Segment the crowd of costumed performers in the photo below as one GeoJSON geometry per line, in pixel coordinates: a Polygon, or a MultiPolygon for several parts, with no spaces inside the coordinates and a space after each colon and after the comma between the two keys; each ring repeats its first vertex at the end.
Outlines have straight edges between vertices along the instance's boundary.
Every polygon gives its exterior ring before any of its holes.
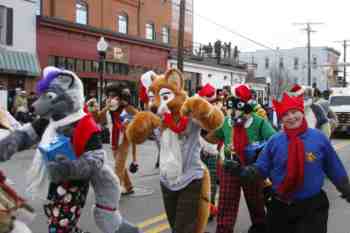
{"type": "Polygon", "coordinates": [[[254,91],[248,84],[238,84],[221,89],[210,83],[200,86],[195,95],[189,96],[184,87],[185,79],[182,73],[176,69],[170,69],[161,75],[149,70],[140,77],[138,98],[140,105],[136,105],[130,86],[121,81],[106,86],[103,100],[99,102],[96,97],[85,100],[83,83],[75,72],[55,67],[46,67],[36,86],[37,99],[31,107],[37,116],[33,122],[22,125],[14,119],[8,111],[0,108],[0,162],[6,162],[25,149],[36,148],[27,174],[26,195],[16,192],[5,172],[0,170],[0,233],[31,233],[28,223],[40,215],[35,213],[28,200],[39,198],[42,202],[42,210],[47,219],[47,233],[88,233],[90,229],[80,228],[79,222],[90,188],[94,191],[93,215],[97,228],[104,233],[140,233],[141,229],[129,222],[120,209],[119,201],[123,196],[134,195],[136,191],[130,173],[138,172],[142,154],[137,157],[137,146],[153,139],[155,168],[159,171],[159,180],[162,197],[160,201],[164,207],[171,231],[175,233],[207,233],[208,221],[216,225],[215,233],[234,233],[242,192],[249,212],[251,224],[245,227],[247,233],[327,233],[329,202],[323,186],[326,177],[330,179],[345,200],[350,202],[350,185],[347,173],[329,139],[337,119],[328,119],[329,115],[319,100],[320,96],[307,91],[301,86],[296,84],[283,92],[282,96],[273,100],[271,109],[259,104],[254,91]],[[110,151],[103,147],[104,143],[110,143],[110,151]]]}

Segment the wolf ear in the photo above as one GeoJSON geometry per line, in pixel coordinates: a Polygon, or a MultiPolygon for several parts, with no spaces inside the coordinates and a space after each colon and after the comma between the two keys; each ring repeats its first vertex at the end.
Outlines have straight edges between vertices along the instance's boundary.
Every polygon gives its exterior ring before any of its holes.
{"type": "Polygon", "coordinates": [[[57,83],[62,87],[67,90],[71,88],[74,84],[74,77],[72,75],[64,73],[65,74],[62,74],[58,75],[56,79],[53,82],[57,83]]]}
{"type": "Polygon", "coordinates": [[[168,83],[173,85],[179,90],[183,89],[184,82],[183,77],[180,71],[176,69],[170,69],[170,70],[166,72],[165,77],[168,83]]]}

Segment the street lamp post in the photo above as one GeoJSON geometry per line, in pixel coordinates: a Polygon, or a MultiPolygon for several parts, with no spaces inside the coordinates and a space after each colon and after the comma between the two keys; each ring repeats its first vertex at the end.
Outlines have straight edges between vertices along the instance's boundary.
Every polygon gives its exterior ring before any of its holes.
{"type": "Polygon", "coordinates": [[[104,38],[105,37],[101,37],[97,44],[97,49],[99,56],[99,80],[100,84],[99,93],[99,98],[100,108],[102,108],[103,97],[104,89],[104,76],[103,78],[104,72],[105,62],[106,54],[109,45],[108,44],[104,38]]]}
{"type": "Polygon", "coordinates": [[[271,79],[268,75],[268,77],[266,77],[267,89],[267,96],[268,106],[270,106],[270,102],[271,90],[271,79]]]}

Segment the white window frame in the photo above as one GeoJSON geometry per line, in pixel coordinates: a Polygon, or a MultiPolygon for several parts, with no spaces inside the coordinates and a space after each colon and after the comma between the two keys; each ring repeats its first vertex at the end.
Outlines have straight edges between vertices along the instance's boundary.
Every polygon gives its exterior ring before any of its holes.
{"type": "Polygon", "coordinates": [[[124,34],[128,34],[128,15],[124,13],[123,13],[119,15],[118,15],[117,19],[118,27],[118,32],[124,34]]]}
{"type": "Polygon", "coordinates": [[[270,63],[270,61],[268,57],[266,57],[265,60],[265,69],[269,69],[270,63]]]}
{"type": "Polygon", "coordinates": [[[169,44],[170,42],[170,31],[168,26],[163,26],[162,29],[162,42],[166,44],[169,44]]]}
{"type": "Polygon", "coordinates": [[[5,6],[1,6],[0,4],[0,16],[3,19],[0,19],[0,44],[2,44],[6,45],[7,31],[7,8],[5,6]],[[1,13],[2,11],[3,13],[2,15],[1,13]]]}
{"type": "Polygon", "coordinates": [[[88,24],[88,4],[86,2],[78,0],[77,2],[76,0],[76,23],[86,25],[88,24]],[[83,15],[85,12],[85,16],[83,15]],[[84,19],[82,18],[85,17],[84,19]]]}
{"type": "Polygon", "coordinates": [[[318,63],[317,59],[318,60],[316,56],[313,56],[312,61],[312,65],[313,69],[316,69],[317,67],[317,61],[318,63]]]}
{"type": "Polygon", "coordinates": [[[156,40],[155,31],[155,24],[153,23],[146,23],[145,28],[145,35],[146,39],[152,40],[156,40]],[[152,31],[150,32],[149,30],[151,29],[152,31]]]}
{"type": "Polygon", "coordinates": [[[279,62],[279,68],[283,68],[282,69],[284,68],[284,58],[282,57],[280,57],[279,62]]]}
{"type": "Polygon", "coordinates": [[[294,63],[294,70],[298,70],[299,68],[299,58],[298,57],[294,57],[294,61],[293,59],[294,63]]]}

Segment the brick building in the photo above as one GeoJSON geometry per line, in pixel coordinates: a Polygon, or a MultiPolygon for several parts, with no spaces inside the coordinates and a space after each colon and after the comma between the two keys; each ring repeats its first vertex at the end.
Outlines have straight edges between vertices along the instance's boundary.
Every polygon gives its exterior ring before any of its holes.
{"type": "MultiPolygon", "coordinates": [[[[160,72],[165,71],[170,50],[177,45],[177,28],[175,22],[178,18],[179,8],[176,1],[158,0],[147,1],[142,0],[41,0],[40,15],[37,21],[37,40],[38,54],[41,66],[54,65],[76,71],[83,81],[85,86],[87,95],[95,95],[98,88],[99,70],[98,55],[96,48],[97,41],[103,36],[108,42],[110,46],[107,55],[104,76],[105,82],[111,82],[121,80],[126,80],[136,95],[137,86],[140,75],[145,71],[150,69],[160,72]]],[[[187,14],[187,21],[185,39],[188,44],[192,44],[193,30],[191,14],[187,14]]],[[[188,8],[192,6],[192,1],[189,2],[188,8]]]]}
{"type": "MultiPolygon", "coordinates": [[[[162,43],[169,44],[173,47],[177,46],[178,27],[179,17],[179,6],[180,0],[89,0],[41,0],[41,14],[46,17],[52,17],[87,25],[106,30],[157,41],[162,43]]],[[[186,45],[191,45],[193,38],[193,0],[186,0],[186,14],[185,37],[186,45]]]]}

